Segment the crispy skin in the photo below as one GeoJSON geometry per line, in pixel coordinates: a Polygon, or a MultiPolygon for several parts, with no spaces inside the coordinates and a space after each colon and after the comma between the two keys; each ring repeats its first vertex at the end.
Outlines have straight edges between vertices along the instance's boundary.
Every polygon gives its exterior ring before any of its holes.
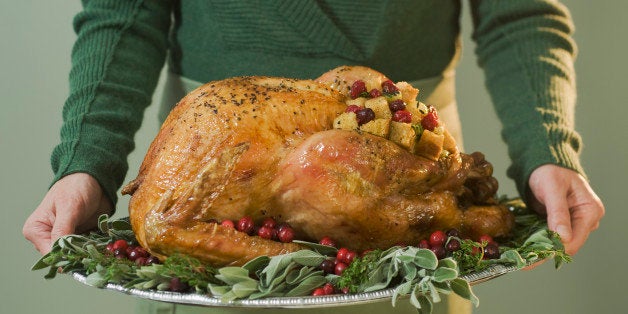
{"type": "Polygon", "coordinates": [[[240,265],[259,255],[276,255],[303,249],[299,244],[276,242],[245,234],[220,225],[215,221],[251,216],[257,223],[267,216],[291,223],[300,239],[316,240],[329,235],[345,246],[357,250],[369,248],[385,248],[401,242],[414,243],[434,230],[456,227],[471,234],[506,235],[510,229],[512,217],[492,200],[497,185],[482,156],[472,156],[459,153],[452,139],[448,139],[449,157],[432,160],[413,154],[384,138],[353,131],[332,130],[332,120],[344,111],[348,82],[365,73],[380,80],[386,77],[367,68],[343,67],[330,72],[333,84],[323,78],[320,82],[266,77],[242,77],[207,83],[183,98],[170,114],[148,151],[137,178],[123,188],[123,194],[132,194],[129,208],[132,225],[140,244],[161,258],[177,253],[187,254],[217,266],[240,265]],[[469,178],[475,180],[473,185],[466,184],[469,178]]]}

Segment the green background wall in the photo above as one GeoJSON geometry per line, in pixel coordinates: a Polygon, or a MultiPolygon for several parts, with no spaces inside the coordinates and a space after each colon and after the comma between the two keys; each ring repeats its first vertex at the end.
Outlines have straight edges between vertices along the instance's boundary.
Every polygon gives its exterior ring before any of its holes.
{"type": "MultiPolygon", "coordinates": [[[[0,273],[0,313],[131,313],[135,298],[81,285],[66,275],[52,281],[44,281],[42,272],[28,271],[39,256],[21,234],[22,224],[31,211],[36,207],[46,191],[51,177],[49,154],[56,143],[61,122],[61,107],[67,94],[70,50],[74,37],[70,21],[80,8],[78,1],[13,1],[1,0],[0,5],[0,37],[3,41],[0,51],[0,93],[2,101],[0,108],[0,273]]],[[[594,233],[572,263],[555,272],[550,262],[534,270],[514,273],[474,287],[482,303],[475,313],[619,313],[626,303],[624,287],[628,279],[625,262],[628,258],[626,247],[628,214],[622,194],[628,172],[628,133],[625,118],[628,114],[626,102],[627,81],[626,42],[628,1],[616,0],[599,1],[571,0],[564,2],[570,7],[577,26],[576,37],[580,50],[577,62],[579,93],[577,112],[577,126],[586,144],[582,159],[592,184],[606,205],[607,213],[598,231],[594,233]]],[[[508,163],[505,147],[499,136],[500,127],[484,88],[482,72],[477,68],[470,39],[471,25],[466,9],[463,23],[465,48],[458,74],[458,97],[465,135],[465,145],[468,151],[483,151],[492,162],[501,185],[501,193],[514,194],[514,186],[504,175],[508,163]]],[[[146,112],[145,122],[137,138],[137,148],[130,158],[130,177],[134,176],[150,141],[157,131],[156,105],[146,112]]],[[[118,206],[118,214],[125,214],[128,199],[124,197],[118,206]]]]}

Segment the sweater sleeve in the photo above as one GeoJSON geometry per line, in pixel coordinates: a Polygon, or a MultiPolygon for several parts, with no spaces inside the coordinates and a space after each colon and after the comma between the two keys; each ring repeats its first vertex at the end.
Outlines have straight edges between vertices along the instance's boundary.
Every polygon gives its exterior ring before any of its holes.
{"type": "Polygon", "coordinates": [[[544,164],[556,164],[584,174],[579,162],[579,154],[582,145],[580,137],[574,129],[574,110],[576,98],[574,63],[577,48],[571,37],[573,26],[568,10],[556,1],[544,0],[531,1],[525,0],[504,1],[496,0],[472,0],[471,5],[475,28],[472,38],[477,42],[476,52],[479,64],[485,71],[486,85],[503,126],[502,135],[508,147],[508,152],[512,162],[507,174],[515,180],[519,193],[524,196],[531,171],[544,164]]]}
{"type": "Polygon", "coordinates": [[[84,0],[83,10],[74,18],[74,27],[77,37],[72,53],[72,66],[69,77],[70,85],[69,97],[64,104],[60,143],[54,148],[51,159],[55,182],[67,174],[85,172],[95,177],[111,201],[115,204],[117,200],[116,191],[121,185],[128,168],[126,157],[134,148],[133,136],[140,126],[144,110],[150,102],[166,55],[168,30],[170,26],[170,4],[166,1],[84,0]]]}

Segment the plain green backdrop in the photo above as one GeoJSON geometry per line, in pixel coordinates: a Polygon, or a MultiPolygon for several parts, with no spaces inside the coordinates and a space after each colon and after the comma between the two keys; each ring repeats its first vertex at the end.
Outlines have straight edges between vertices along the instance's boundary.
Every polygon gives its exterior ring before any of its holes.
{"type": "MultiPolygon", "coordinates": [[[[84,286],[65,275],[49,282],[43,279],[44,271],[32,272],[28,269],[38,259],[38,254],[21,235],[23,221],[38,204],[48,188],[52,175],[49,164],[50,152],[59,139],[62,106],[68,90],[67,78],[70,65],[69,57],[74,37],[70,20],[80,9],[79,1],[14,1],[0,0],[0,37],[2,41],[0,64],[0,205],[1,224],[0,277],[0,313],[132,313],[134,298],[126,295],[84,286]]],[[[597,1],[571,0],[565,2],[571,9],[577,28],[575,37],[580,49],[577,63],[579,94],[577,112],[577,126],[585,142],[582,159],[592,185],[605,203],[607,211],[599,230],[593,233],[585,247],[575,256],[574,262],[557,271],[548,263],[534,270],[514,273],[474,287],[482,303],[475,313],[620,313],[627,306],[625,284],[628,280],[626,268],[628,232],[624,226],[628,220],[625,202],[626,178],[628,174],[628,144],[626,94],[628,87],[626,58],[628,23],[624,13],[628,10],[628,1],[618,0],[597,1]]],[[[458,97],[467,151],[482,151],[493,164],[504,194],[515,195],[514,185],[504,176],[508,161],[499,133],[500,128],[483,85],[483,74],[477,67],[473,52],[474,44],[470,41],[471,25],[465,4],[463,25],[464,53],[458,72],[458,97]]],[[[134,177],[148,145],[157,131],[156,105],[146,111],[146,119],[137,137],[137,148],[130,158],[130,173],[125,182],[134,177]]],[[[118,207],[118,215],[126,214],[127,197],[122,197],[118,207]]]]}

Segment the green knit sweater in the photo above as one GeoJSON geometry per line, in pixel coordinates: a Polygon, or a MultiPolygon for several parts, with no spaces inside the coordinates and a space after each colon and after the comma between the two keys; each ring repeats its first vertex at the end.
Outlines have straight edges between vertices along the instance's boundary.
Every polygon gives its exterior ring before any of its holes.
{"type": "MultiPolygon", "coordinates": [[[[338,65],[365,65],[381,71],[396,81],[411,81],[435,76],[455,62],[459,41],[460,2],[456,0],[386,1],[325,0],[225,1],[190,0],[172,2],[161,0],[84,0],[84,11],[75,16],[74,25],[78,37],[73,50],[70,78],[70,94],[64,106],[60,144],[54,148],[51,160],[56,180],[71,173],[85,172],[95,176],[113,203],[128,169],[126,157],[134,149],[133,136],[140,126],[144,110],[149,104],[167,54],[170,70],[196,81],[207,81],[242,75],[262,75],[313,78],[338,65]]],[[[574,129],[575,81],[573,63],[576,48],[570,36],[573,28],[568,11],[555,1],[501,0],[471,0],[470,4],[474,20],[478,59],[486,74],[486,83],[503,126],[502,136],[508,145],[512,164],[507,173],[516,181],[520,192],[524,191],[529,174],[538,166],[549,163],[556,164],[582,172],[578,160],[581,141],[574,129]]]]}

